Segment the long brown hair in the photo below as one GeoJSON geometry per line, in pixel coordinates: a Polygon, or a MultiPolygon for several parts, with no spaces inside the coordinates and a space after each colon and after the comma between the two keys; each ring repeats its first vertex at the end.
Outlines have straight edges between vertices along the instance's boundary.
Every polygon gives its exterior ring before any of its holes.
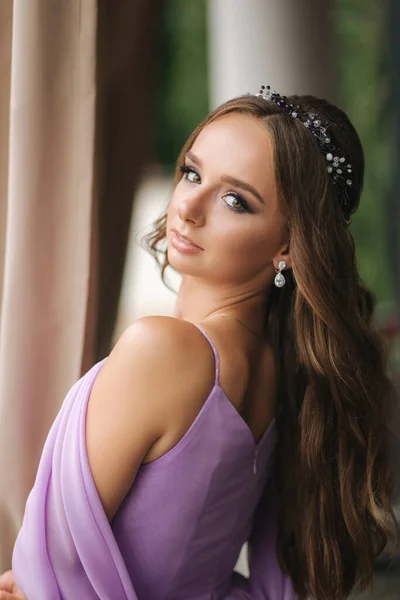
{"type": "MultiPolygon", "coordinates": [[[[351,232],[343,224],[337,193],[327,173],[326,160],[316,140],[304,126],[273,103],[259,97],[246,95],[230,100],[209,114],[187,140],[177,161],[178,167],[204,126],[222,116],[234,112],[244,113],[264,122],[273,139],[274,147],[275,176],[286,227],[289,234],[292,270],[285,272],[286,284],[281,290],[273,286],[269,296],[266,332],[274,345],[279,373],[278,405],[276,418],[279,435],[275,478],[278,497],[278,557],[282,570],[290,575],[299,598],[310,596],[318,600],[343,600],[356,588],[362,590],[372,583],[374,560],[388,544],[400,542],[398,528],[391,504],[393,482],[388,425],[395,404],[393,390],[386,373],[386,357],[384,345],[373,325],[374,298],[360,280],[355,259],[355,248],[351,232]]],[[[352,166],[352,213],[357,208],[363,186],[364,156],[358,135],[344,112],[326,101],[310,96],[293,96],[286,101],[301,105],[305,111],[316,112],[330,124],[329,134],[346,155],[352,166]]],[[[158,244],[166,237],[166,213],[156,221],[154,231],[145,238],[149,249],[161,266],[163,280],[168,261],[165,248],[161,251],[158,244]]],[[[181,177],[177,168],[176,181],[181,177]]]]}

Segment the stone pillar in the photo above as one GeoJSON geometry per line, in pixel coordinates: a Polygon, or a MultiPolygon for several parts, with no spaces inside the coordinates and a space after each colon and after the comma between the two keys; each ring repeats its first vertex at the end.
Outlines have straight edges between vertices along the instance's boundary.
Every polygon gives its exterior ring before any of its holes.
{"type": "Polygon", "coordinates": [[[297,93],[301,94],[310,93],[327,99],[334,102],[336,93],[333,43],[331,0],[208,0],[209,58],[210,80],[210,104],[213,108],[228,99],[246,92],[257,93],[262,84],[269,85],[282,94],[297,93]]]}

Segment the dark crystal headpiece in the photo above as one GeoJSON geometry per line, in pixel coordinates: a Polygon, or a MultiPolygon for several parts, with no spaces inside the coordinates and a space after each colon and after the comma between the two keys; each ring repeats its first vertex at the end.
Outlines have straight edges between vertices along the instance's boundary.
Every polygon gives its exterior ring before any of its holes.
{"type": "Polygon", "coordinates": [[[303,124],[317,140],[325,156],[327,163],[327,171],[331,175],[332,181],[336,188],[342,210],[344,223],[347,227],[350,223],[350,212],[351,206],[350,191],[352,184],[351,174],[352,172],[352,166],[348,163],[340,150],[333,142],[329,134],[329,122],[323,122],[320,116],[314,112],[305,112],[300,105],[289,103],[286,96],[282,96],[268,86],[262,85],[258,95],[265,99],[273,102],[303,124]]]}

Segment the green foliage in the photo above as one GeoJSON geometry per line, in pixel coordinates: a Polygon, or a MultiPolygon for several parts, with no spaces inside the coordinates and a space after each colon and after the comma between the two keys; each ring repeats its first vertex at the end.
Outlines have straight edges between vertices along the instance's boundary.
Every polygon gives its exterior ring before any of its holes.
{"type": "Polygon", "coordinates": [[[153,135],[158,159],[168,170],[172,169],[183,144],[196,125],[208,113],[208,90],[206,12],[205,0],[188,1],[180,0],[168,0],[164,5],[164,10],[158,51],[159,61],[158,89],[156,103],[156,116],[153,128],[153,135]]]}
{"type": "Polygon", "coordinates": [[[336,33],[336,44],[339,67],[341,105],[348,114],[359,133],[365,151],[366,165],[364,190],[359,209],[353,218],[352,227],[356,241],[359,269],[364,280],[380,301],[392,300],[394,293],[389,268],[386,217],[387,212],[386,207],[391,179],[391,150],[390,121],[385,110],[389,88],[389,77],[387,65],[388,50],[386,45],[385,18],[386,14],[385,3],[380,0],[336,0],[334,11],[334,22],[336,33]]]}

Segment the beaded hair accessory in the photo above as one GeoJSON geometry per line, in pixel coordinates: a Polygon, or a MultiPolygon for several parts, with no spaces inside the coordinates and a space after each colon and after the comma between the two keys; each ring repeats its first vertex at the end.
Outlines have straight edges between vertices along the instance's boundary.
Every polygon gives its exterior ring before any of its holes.
{"type": "Polygon", "coordinates": [[[343,214],[343,222],[347,227],[350,223],[350,217],[351,201],[349,193],[352,185],[352,180],[348,177],[352,172],[352,168],[351,164],[347,163],[339,148],[333,143],[328,133],[329,123],[323,122],[320,116],[314,112],[304,112],[300,105],[296,105],[287,102],[287,97],[281,95],[267,86],[262,85],[259,94],[256,95],[274,103],[303,124],[317,140],[325,156],[327,163],[327,171],[331,175],[333,183],[336,187],[343,214]]]}

